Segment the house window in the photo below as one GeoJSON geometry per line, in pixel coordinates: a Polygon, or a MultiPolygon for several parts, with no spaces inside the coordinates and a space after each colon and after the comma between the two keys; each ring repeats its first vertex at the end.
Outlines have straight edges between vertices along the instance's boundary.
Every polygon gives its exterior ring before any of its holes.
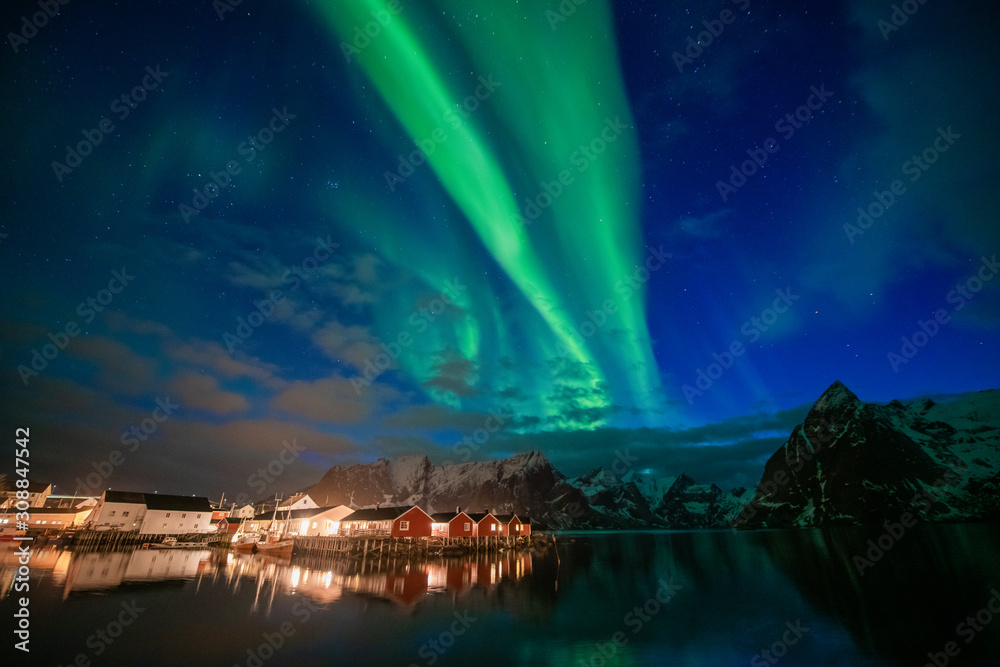
{"type": "Polygon", "coordinates": [[[163,523],[163,527],[165,528],[167,527],[167,523],[163,523]]]}
{"type": "Polygon", "coordinates": [[[168,511],[165,515],[166,518],[169,518],[171,514],[168,511]]]}
{"type": "Polygon", "coordinates": [[[115,516],[115,511],[113,510],[111,511],[110,512],[109,516],[115,516]]]}
{"type": "Polygon", "coordinates": [[[129,512],[128,511],[124,511],[122,515],[123,517],[128,516],[129,516],[129,512]]]}
{"type": "Polygon", "coordinates": [[[181,518],[186,518],[186,513],[182,513],[181,518]]]}
{"type": "Polygon", "coordinates": [[[400,521],[400,531],[409,531],[409,521],[400,521]]]}
{"type": "Polygon", "coordinates": [[[471,530],[471,523],[469,522],[465,522],[464,526],[464,530],[467,531],[471,530]]]}

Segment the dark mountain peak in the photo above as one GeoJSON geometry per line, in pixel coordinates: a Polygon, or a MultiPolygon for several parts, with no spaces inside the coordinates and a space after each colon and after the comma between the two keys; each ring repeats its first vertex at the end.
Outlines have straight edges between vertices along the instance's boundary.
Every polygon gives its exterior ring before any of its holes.
{"type": "Polygon", "coordinates": [[[854,407],[861,403],[857,396],[840,381],[836,380],[827,388],[814,405],[814,409],[828,409],[840,407],[854,407]]]}
{"type": "Polygon", "coordinates": [[[675,494],[683,493],[690,487],[696,484],[696,481],[690,476],[685,473],[683,473],[677,477],[667,492],[667,496],[675,494]]]}

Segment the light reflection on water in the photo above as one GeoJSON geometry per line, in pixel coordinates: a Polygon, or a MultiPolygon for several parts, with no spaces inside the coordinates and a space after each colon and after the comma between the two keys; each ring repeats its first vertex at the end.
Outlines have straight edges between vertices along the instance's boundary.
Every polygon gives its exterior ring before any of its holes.
{"type": "MultiPolygon", "coordinates": [[[[576,534],[558,535],[558,547],[545,553],[521,552],[423,560],[247,556],[218,550],[147,550],[75,553],[53,548],[37,548],[31,562],[32,655],[29,664],[70,664],[80,653],[95,664],[294,665],[361,664],[441,665],[454,664],[623,665],[634,664],[747,665],[797,623],[807,631],[783,649],[782,665],[921,665],[950,640],[958,640],[962,653],[948,664],[1000,665],[1000,616],[967,644],[955,635],[956,624],[986,605],[994,588],[1000,587],[1000,537],[994,525],[920,527],[912,529],[861,576],[854,561],[882,531],[862,528],[741,533],[727,531],[576,534]],[[94,639],[131,600],[142,610],[135,622],[106,644],[94,639]]],[[[7,548],[0,550],[0,616],[9,620],[17,593],[11,589],[17,560],[7,548]]]]}

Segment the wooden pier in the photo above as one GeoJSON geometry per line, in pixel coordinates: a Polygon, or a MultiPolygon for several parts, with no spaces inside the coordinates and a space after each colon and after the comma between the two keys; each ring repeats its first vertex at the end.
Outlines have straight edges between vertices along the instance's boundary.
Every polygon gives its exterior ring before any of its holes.
{"type": "Polygon", "coordinates": [[[293,552],[323,555],[345,554],[363,558],[373,555],[410,555],[444,553],[483,553],[530,546],[531,542],[528,537],[500,536],[480,538],[470,537],[458,537],[454,538],[436,537],[346,536],[295,536],[293,552]]]}

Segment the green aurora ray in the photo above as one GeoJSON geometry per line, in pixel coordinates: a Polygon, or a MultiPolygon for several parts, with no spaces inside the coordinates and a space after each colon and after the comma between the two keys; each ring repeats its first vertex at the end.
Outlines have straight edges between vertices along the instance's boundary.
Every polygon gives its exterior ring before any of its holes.
{"type": "MultiPolygon", "coordinates": [[[[338,56],[346,44],[362,46],[349,54],[350,67],[360,67],[413,143],[443,132],[446,138],[428,156],[427,165],[476,236],[541,321],[543,335],[532,333],[537,349],[525,355],[523,335],[515,345],[504,321],[512,315],[495,306],[500,285],[480,281],[458,301],[467,316],[450,318],[427,332],[420,347],[427,351],[450,346],[480,366],[486,363],[483,346],[514,359],[541,358],[560,373],[561,384],[550,381],[547,391],[557,390],[577,408],[602,412],[614,405],[653,409],[659,384],[649,341],[642,289],[624,295],[614,286],[643,263],[638,206],[638,148],[617,64],[609,7],[593,0],[554,30],[543,10],[479,0],[397,5],[401,13],[393,14],[382,0],[329,0],[318,5],[336,35],[338,56]],[[539,218],[525,225],[526,204],[567,170],[574,177],[539,218]],[[454,112],[483,80],[496,81],[495,91],[458,121],[454,112]],[[581,325],[610,298],[617,309],[597,331],[581,325]],[[604,152],[580,153],[607,128],[619,128],[604,152]],[[458,19],[473,25],[451,30],[458,19]],[[355,39],[367,26],[373,35],[355,39]]],[[[420,257],[442,257],[440,246],[429,246],[432,255],[380,243],[380,252],[417,272],[429,286],[439,286],[452,275],[476,275],[466,261],[420,262],[420,257]]],[[[433,376],[437,362],[415,353],[400,361],[421,382],[433,376]]],[[[420,248],[419,234],[404,235],[420,248]]],[[[401,236],[382,229],[382,240],[401,236]]],[[[606,422],[603,417],[590,420],[590,427],[606,422]]],[[[426,234],[440,242],[449,234],[426,234]]],[[[404,155],[417,146],[399,147],[404,155]]]]}

